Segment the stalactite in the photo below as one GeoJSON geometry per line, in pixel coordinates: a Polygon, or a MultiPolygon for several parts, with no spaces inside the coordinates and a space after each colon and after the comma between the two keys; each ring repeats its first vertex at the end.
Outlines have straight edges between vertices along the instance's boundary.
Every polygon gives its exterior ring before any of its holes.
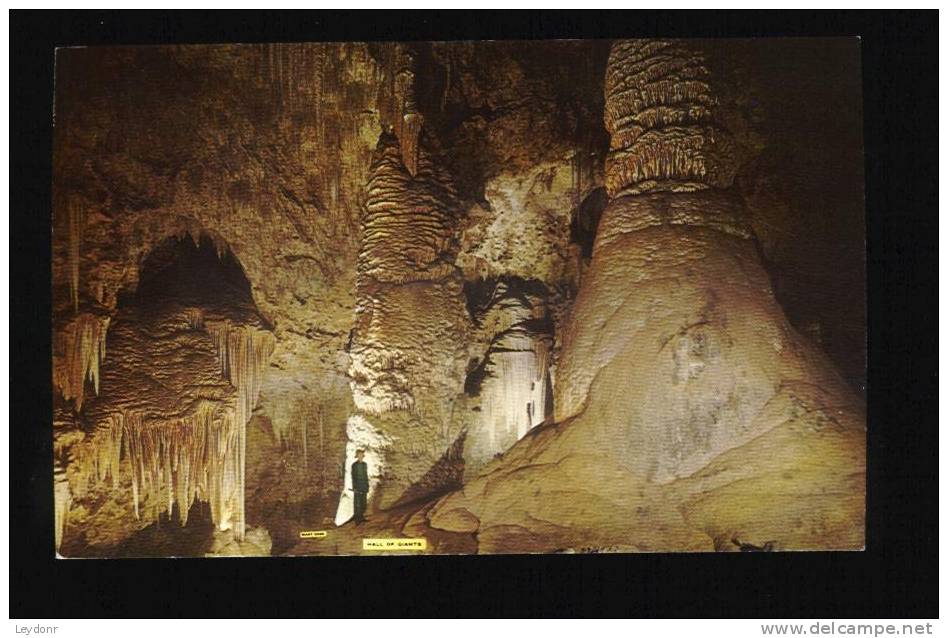
{"type": "Polygon", "coordinates": [[[113,488],[119,486],[120,466],[123,451],[122,422],[120,413],[107,418],[94,432],[81,442],[68,448],[69,467],[71,471],[69,478],[70,495],[73,499],[80,500],[86,497],[89,490],[100,484],[106,483],[113,488]]]}
{"type": "Polygon", "coordinates": [[[89,488],[109,480],[115,490],[119,484],[122,458],[126,461],[127,476],[131,483],[134,517],[146,522],[156,521],[163,512],[170,517],[176,504],[181,526],[187,523],[189,510],[195,499],[208,502],[211,507],[212,520],[221,529],[235,528],[239,536],[243,519],[241,491],[243,483],[238,462],[238,451],[243,444],[244,429],[237,424],[236,406],[203,400],[190,416],[166,419],[150,417],[137,410],[115,412],[98,429],[92,440],[76,447],[71,465],[75,468],[75,480],[65,488],[57,487],[57,494],[70,488],[77,498],[83,498],[89,488]]]}
{"type": "Polygon", "coordinates": [[[263,329],[217,320],[206,321],[202,309],[188,308],[187,323],[193,329],[205,328],[217,348],[221,376],[236,389],[236,393],[213,399],[200,399],[186,414],[165,416],[142,407],[119,406],[98,417],[99,425],[92,435],[69,449],[71,473],[69,487],[71,497],[81,499],[94,487],[107,483],[115,490],[130,483],[134,517],[145,522],[157,521],[163,513],[170,517],[176,505],[181,526],[187,523],[189,510],[196,498],[209,503],[213,522],[222,530],[233,529],[236,538],[242,539],[246,528],[244,495],[245,485],[246,424],[259,397],[260,386],[274,343],[272,334],[263,329]]]}
{"type": "Polygon", "coordinates": [[[188,325],[193,330],[203,330],[205,317],[204,309],[202,308],[191,307],[186,310],[188,325]]]}
{"type": "Polygon", "coordinates": [[[236,461],[240,471],[236,474],[238,484],[237,489],[239,501],[236,535],[239,540],[243,538],[245,527],[244,485],[246,458],[246,425],[258,400],[262,379],[275,344],[272,333],[250,326],[239,326],[226,321],[207,323],[206,327],[217,348],[222,374],[238,392],[236,416],[239,431],[236,461]]]}
{"type": "Polygon", "coordinates": [[[442,113],[445,111],[447,100],[451,87],[452,75],[451,73],[452,65],[450,57],[445,60],[445,84],[441,94],[440,105],[440,110],[442,113]]]}
{"type": "Polygon", "coordinates": [[[84,399],[86,380],[92,382],[95,393],[99,392],[99,369],[106,356],[106,337],[111,317],[82,313],[71,320],[55,334],[53,371],[55,383],[67,401],[74,400],[76,411],[81,411],[84,399]]]}
{"type": "Polygon", "coordinates": [[[222,321],[208,320],[204,324],[216,347],[222,374],[238,392],[237,418],[245,423],[249,420],[252,411],[258,401],[261,383],[275,344],[272,332],[254,327],[235,324],[227,320],[222,321]]]}
{"type": "Polygon", "coordinates": [[[415,177],[418,171],[419,151],[419,139],[424,118],[418,111],[415,100],[415,88],[414,55],[403,46],[396,46],[396,57],[399,68],[395,75],[393,88],[394,92],[395,111],[393,115],[395,133],[400,143],[402,161],[411,176],[415,177]]]}
{"type": "Polygon", "coordinates": [[[68,219],[69,223],[68,244],[68,251],[70,271],[70,294],[74,312],[78,314],[79,304],[79,291],[81,247],[84,219],[84,211],[81,205],[76,200],[70,200],[68,204],[68,219]]]}
{"type": "Polygon", "coordinates": [[[406,168],[413,178],[416,176],[418,169],[418,159],[419,151],[418,146],[420,134],[423,123],[423,116],[419,113],[415,112],[407,113],[403,116],[402,135],[400,136],[403,162],[406,168]]]}
{"type": "Polygon", "coordinates": [[[307,415],[303,415],[301,422],[301,436],[302,440],[303,462],[304,469],[308,469],[308,456],[307,433],[307,422],[308,418],[307,415]]]}
{"type": "Polygon", "coordinates": [[[54,519],[55,547],[58,552],[61,545],[64,534],[65,527],[67,523],[69,507],[71,503],[71,494],[65,468],[58,465],[54,467],[54,519]]]}

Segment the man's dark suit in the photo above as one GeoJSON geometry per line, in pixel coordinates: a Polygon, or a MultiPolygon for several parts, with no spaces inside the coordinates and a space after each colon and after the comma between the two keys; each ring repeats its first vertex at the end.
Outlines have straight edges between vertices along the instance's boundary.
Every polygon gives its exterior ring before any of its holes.
{"type": "Polygon", "coordinates": [[[357,522],[363,522],[366,508],[367,493],[369,488],[367,465],[364,461],[357,461],[352,464],[351,469],[352,483],[354,495],[354,520],[357,522]]]}

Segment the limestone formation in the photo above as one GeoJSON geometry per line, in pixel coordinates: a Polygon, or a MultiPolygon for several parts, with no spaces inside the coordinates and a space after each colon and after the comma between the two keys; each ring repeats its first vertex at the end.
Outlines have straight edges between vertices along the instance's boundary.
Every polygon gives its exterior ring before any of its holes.
{"type": "Polygon", "coordinates": [[[382,507],[399,501],[406,489],[423,478],[461,434],[450,409],[462,389],[468,327],[460,279],[453,262],[456,251],[456,232],[460,211],[450,178],[422,148],[414,177],[404,163],[397,139],[383,134],[368,185],[361,248],[358,265],[356,320],[349,349],[354,403],[391,441],[382,460],[385,488],[375,496],[382,507]]]}
{"type": "Polygon", "coordinates": [[[745,544],[783,549],[859,548],[865,539],[864,260],[859,50],[820,41],[661,41],[323,43],[62,49],[57,55],[52,254],[54,537],[60,556],[250,555],[360,552],[362,536],[425,536],[433,552],[733,551],[745,544]],[[369,521],[354,526],[349,468],[361,448],[370,467],[369,521]],[[329,533],[320,544],[298,537],[306,529],[329,533]]]}
{"type": "Polygon", "coordinates": [[[91,385],[97,395],[99,390],[100,368],[104,361],[106,353],[106,337],[110,321],[109,315],[99,315],[85,312],[69,318],[65,323],[55,331],[55,339],[53,353],[53,364],[54,386],[58,388],[65,400],[74,402],[77,411],[81,411],[86,391],[87,385],[91,385]]]}
{"type": "Polygon", "coordinates": [[[864,537],[865,430],[862,404],[819,352],[789,325],[773,297],[769,282],[742,218],[741,203],[724,189],[731,185],[728,155],[691,155],[691,149],[714,150],[722,137],[704,106],[714,103],[705,71],[683,43],[633,41],[615,44],[608,69],[606,119],[614,140],[606,171],[611,200],[600,223],[594,253],[567,326],[554,394],[556,424],[536,431],[427,514],[433,527],[478,534],[480,551],[536,551],[628,543],[640,551],[720,549],[732,535],[750,542],[774,542],[778,548],[861,548],[864,537]],[[658,122],[657,146],[639,141],[658,122]],[[687,125],[691,143],[679,147],[679,125],[687,125]]]}
{"type": "Polygon", "coordinates": [[[738,168],[738,158],[730,134],[715,121],[714,110],[717,101],[703,56],[683,42],[663,40],[628,40],[613,44],[606,72],[605,89],[606,98],[605,123],[611,140],[606,169],[606,185],[610,196],[657,191],[677,192],[729,187],[738,168]]]}
{"type": "Polygon", "coordinates": [[[466,393],[474,398],[469,404],[476,415],[468,427],[464,453],[466,474],[473,477],[488,462],[508,449],[534,427],[552,417],[552,326],[546,305],[547,292],[542,284],[515,279],[476,283],[487,293],[474,313],[482,341],[487,344],[481,358],[472,361],[465,386],[466,393]]]}

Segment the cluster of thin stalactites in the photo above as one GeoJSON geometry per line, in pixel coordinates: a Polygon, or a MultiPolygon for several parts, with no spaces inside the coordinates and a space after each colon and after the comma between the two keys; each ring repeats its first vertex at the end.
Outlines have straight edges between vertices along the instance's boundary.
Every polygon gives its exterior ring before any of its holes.
{"type": "Polygon", "coordinates": [[[91,487],[108,482],[114,490],[130,483],[134,516],[137,520],[156,521],[163,511],[170,517],[177,505],[179,523],[186,525],[190,508],[196,499],[209,503],[213,522],[221,529],[233,529],[238,540],[242,540],[246,526],[244,497],[246,462],[246,424],[258,400],[263,375],[274,347],[273,334],[255,327],[235,325],[227,321],[203,321],[197,312],[192,319],[207,330],[217,349],[222,376],[237,390],[235,397],[225,402],[203,400],[185,416],[157,417],[138,410],[119,409],[110,415],[87,443],[74,446],[72,465],[78,468],[67,483],[64,475],[56,485],[56,542],[60,545],[69,505],[74,498],[82,498],[91,487]]]}
{"type": "Polygon", "coordinates": [[[85,386],[87,381],[92,383],[94,391],[98,394],[99,388],[99,370],[106,357],[106,339],[110,318],[86,313],[82,313],[73,318],[68,325],[56,333],[56,341],[54,349],[54,383],[67,401],[73,401],[77,411],[81,410],[85,395],[85,386]]]}

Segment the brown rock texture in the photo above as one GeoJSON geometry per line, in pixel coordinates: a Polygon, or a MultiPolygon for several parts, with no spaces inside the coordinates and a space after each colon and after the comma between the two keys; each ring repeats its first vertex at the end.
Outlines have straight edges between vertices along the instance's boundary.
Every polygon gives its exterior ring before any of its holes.
{"type": "MultiPolygon", "coordinates": [[[[469,321],[464,304],[461,281],[453,262],[456,251],[456,231],[460,214],[458,201],[449,175],[437,166],[424,149],[419,149],[415,175],[405,166],[398,138],[383,135],[368,184],[358,269],[356,319],[349,351],[354,404],[388,441],[384,455],[372,460],[382,468],[378,481],[385,487],[372,493],[380,507],[391,505],[433,468],[461,433],[448,410],[462,389],[469,321]]],[[[347,466],[354,461],[355,445],[347,457],[347,466]]]]}
{"type": "Polygon", "coordinates": [[[739,166],[739,158],[729,133],[718,125],[713,114],[717,101],[710,83],[710,73],[701,54],[680,41],[658,40],[628,40],[613,44],[606,72],[605,91],[606,96],[605,123],[611,139],[606,169],[606,187],[611,197],[654,191],[689,191],[730,186],[739,166]]]}
{"type": "Polygon", "coordinates": [[[358,553],[360,533],[426,536],[438,552],[735,550],[741,542],[781,549],[861,546],[864,491],[864,296],[858,46],[818,40],[659,41],[329,43],[60,49],[57,54],[53,223],[53,357],[56,545],[63,556],[103,556],[358,553]],[[369,527],[351,526],[351,466],[356,449],[365,449],[372,489],[369,527]],[[318,547],[297,537],[300,529],[330,529],[336,536],[318,547]]]}
{"type": "MultiPolygon", "coordinates": [[[[606,168],[608,189],[615,194],[600,222],[593,256],[567,326],[555,390],[555,425],[537,429],[458,492],[443,499],[427,514],[432,526],[452,531],[478,533],[480,551],[549,551],[590,545],[652,551],[727,549],[730,538],[762,545],[770,540],[778,549],[862,548],[864,536],[865,480],[865,431],[863,406],[824,357],[789,325],[776,302],[743,218],[739,200],[717,187],[730,184],[721,171],[676,161],[651,165],[664,173],[648,173],[650,157],[632,158],[641,123],[633,106],[640,93],[614,89],[635,86],[649,69],[684,69],[678,79],[701,78],[692,90],[678,90],[676,82],[655,83],[649,98],[657,105],[710,100],[704,73],[681,43],[616,43],[607,73],[607,123],[613,132],[613,146],[631,150],[611,154],[606,168]],[[682,190],[677,179],[686,177],[694,185],[682,190]],[[634,194],[644,182],[649,194],[634,194]]],[[[704,111],[699,113],[709,137],[695,147],[720,139],[704,111]]]]}

